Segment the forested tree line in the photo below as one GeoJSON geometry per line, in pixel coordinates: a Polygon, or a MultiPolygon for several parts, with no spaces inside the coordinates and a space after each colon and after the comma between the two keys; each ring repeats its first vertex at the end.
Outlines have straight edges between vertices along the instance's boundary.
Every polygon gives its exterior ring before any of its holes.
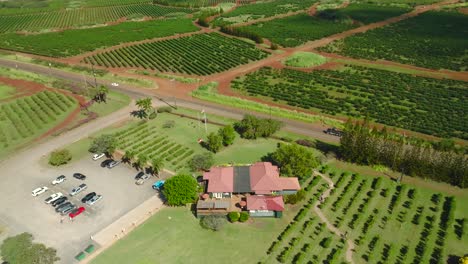
{"type": "Polygon", "coordinates": [[[256,33],[245,30],[241,28],[238,28],[230,26],[221,26],[220,31],[227,34],[235,36],[247,38],[252,40],[259,44],[263,43],[263,38],[259,35],[256,33]]]}
{"type": "Polygon", "coordinates": [[[464,188],[468,187],[468,157],[464,148],[458,148],[454,144],[446,143],[433,143],[426,141],[420,141],[408,138],[397,136],[388,132],[385,127],[381,129],[371,128],[367,121],[360,123],[354,123],[349,119],[345,126],[344,133],[340,141],[341,144],[339,154],[344,160],[362,165],[384,165],[394,170],[410,176],[414,176],[431,179],[436,181],[445,182],[458,187],[464,188]]]}

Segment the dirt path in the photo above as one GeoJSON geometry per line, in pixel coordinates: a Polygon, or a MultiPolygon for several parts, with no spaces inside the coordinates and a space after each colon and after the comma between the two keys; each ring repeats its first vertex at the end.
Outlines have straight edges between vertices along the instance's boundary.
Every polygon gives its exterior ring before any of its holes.
{"type": "MultiPolygon", "coordinates": [[[[321,201],[317,201],[314,206],[314,210],[315,212],[319,217],[326,225],[329,230],[337,235],[338,237],[343,238],[345,237],[344,233],[342,232],[332,224],[331,223],[323,213],[320,209],[319,206],[322,202],[321,201]]],[[[334,185],[332,180],[328,177],[316,171],[315,170],[315,174],[318,175],[328,183],[329,187],[329,189],[325,191],[322,195],[322,200],[324,200],[330,196],[330,193],[333,188],[334,190],[334,185]]],[[[354,264],[353,256],[353,252],[355,247],[354,243],[351,239],[347,239],[345,238],[348,246],[346,250],[346,260],[350,263],[354,264]]]]}

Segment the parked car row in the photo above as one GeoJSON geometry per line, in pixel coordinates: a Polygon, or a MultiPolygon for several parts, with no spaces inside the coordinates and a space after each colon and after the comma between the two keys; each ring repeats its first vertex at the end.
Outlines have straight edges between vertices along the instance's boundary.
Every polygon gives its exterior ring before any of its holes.
{"type": "MultiPolygon", "coordinates": [[[[64,215],[68,214],[70,218],[74,218],[86,210],[83,206],[78,207],[78,206],[74,204],[61,192],[57,192],[52,194],[44,200],[45,203],[52,205],[57,213],[64,215]]],[[[102,195],[99,195],[94,192],[90,192],[84,196],[81,200],[82,203],[85,203],[91,206],[97,202],[102,199],[102,195]]],[[[87,189],[87,185],[83,183],[78,186],[72,189],[69,193],[71,197],[75,196],[87,189]]],[[[32,192],[32,196],[35,197],[39,196],[50,189],[46,186],[45,186],[34,189],[32,192]]],[[[66,176],[60,175],[52,181],[52,185],[58,185],[66,180],[66,176]]],[[[85,180],[86,176],[80,173],[74,173],[73,177],[80,180],[85,180]]]]}
{"type": "Polygon", "coordinates": [[[101,164],[101,167],[107,167],[107,168],[111,169],[115,167],[121,163],[121,161],[120,160],[106,159],[108,160],[104,160],[101,164]]]}

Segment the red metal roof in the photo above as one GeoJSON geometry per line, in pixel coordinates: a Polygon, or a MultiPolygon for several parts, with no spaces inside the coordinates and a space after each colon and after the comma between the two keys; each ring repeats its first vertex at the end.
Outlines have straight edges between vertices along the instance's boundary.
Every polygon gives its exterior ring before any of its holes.
{"type": "Polygon", "coordinates": [[[203,179],[208,181],[208,187],[207,191],[211,193],[216,192],[233,192],[234,186],[234,167],[214,167],[209,170],[211,171],[203,173],[203,179]]]}
{"type": "Polygon", "coordinates": [[[247,209],[250,210],[260,210],[279,211],[283,211],[284,209],[284,204],[282,196],[262,196],[252,195],[247,197],[247,209]]]}
{"type": "MultiPolygon", "coordinates": [[[[238,180],[247,181],[250,177],[250,191],[236,191],[239,192],[254,192],[257,194],[272,194],[273,191],[292,190],[299,190],[300,186],[297,178],[289,177],[290,178],[283,177],[279,177],[279,171],[277,166],[275,166],[268,162],[259,162],[249,166],[248,171],[247,178],[235,178],[238,180]]],[[[208,187],[207,192],[211,193],[216,192],[234,192],[235,187],[234,180],[235,175],[234,171],[235,167],[212,167],[209,172],[205,172],[203,175],[203,179],[208,181],[208,187]]]]}
{"type": "Polygon", "coordinates": [[[260,162],[253,164],[250,168],[250,176],[251,190],[257,193],[263,193],[261,194],[271,193],[271,191],[277,191],[282,190],[279,180],[279,174],[278,167],[273,165],[268,162],[260,162]]]}
{"type": "Polygon", "coordinates": [[[294,177],[280,177],[278,178],[279,182],[280,187],[281,185],[282,190],[298,190],[301,188],[299,183],[298,178],[294,177]]]}

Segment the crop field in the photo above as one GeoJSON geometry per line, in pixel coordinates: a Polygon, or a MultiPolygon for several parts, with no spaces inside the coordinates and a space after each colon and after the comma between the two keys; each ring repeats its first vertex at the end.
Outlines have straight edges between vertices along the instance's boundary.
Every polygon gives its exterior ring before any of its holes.
{"type": "Polygon", "coordinates": [[[191,13],[191,9],[170,7],[148,4],[137,4],[135,5],[128,5],[80,9],[62,10],[43,13],[39,13],[20,15],[0,15],[0,33],[22,31],[38,31],[48,29],[61,29],[82,26],[87,26],[115,21],[121,18],[129,16],[137,16],[160,17],[176,13],[191,13]]]}
{"type": "Polygon", "coordinates": [[[459,81],[434,79],[356,66],[348,66],[340,70],[315,70],[310,73],[288,69],[278,70],[270,68],[263,68],[257,71],[236,79],[232,82],[231,87],[254,96],[261,96],[291,105],[307,109],[317,109],[328,114],[339,114],[362,118],[367,116],[379,123],[443,137],[456,137],[468,140],[467,116],[468,108],[468,92],[465,82],[459,81]]]}
{"type": "MultiPolygon", "coordinates": [[[[449,196],[404,184],[400,185],[383,177],[375,178],[339,171],[333,171],[325,174],[334,182],[335,187],[330,196],[319,206],[329,221],[351,240],[356,246],[352,256],[355,263],[445,263],[448,255],[461,255],[465,254],[468,237],[466,230],[467,212],[461,198],[449,196]]],[[[343,263],[347,246],[343,237],[330,233],[325,225],[311,209],[321,192],[315,190],[314,197],[309,199],[293,220],[271,245],[261,263],[305,263],[309,260],[319,263],[343,263]]],[[[309,184],[314,185],[321,181],[319,176],[309,184]]]]}
{"type": "Polygon", "coordinates": [[[251,20],[273,16],[302,10],[306,10],[312,6],[318,0],[278,0],[274,1],[270,1],[262,2],[246,5],[241,6],[232,11],[223,14],[212,23],[216,26],[249,21],[251,20]]]}
{"type": "Polygon", "coordinates": [[[119,143],[117,148],[126,151],[131,150],[140,155],[142,154],[147,156],[151,160],[155,158],[161,158],[164,160],[165,166],[177,170],[185,166],[195,152],[194,150],[188,147],[184,146],[169,138],[167,134],[161,133],[161,129],[157,129],[155,126],[151,126],[147,123],[142,124],[116,133],[117,139],[119,143]]]}
{"type": "Polygon", "coordinates": [[[117,45],[121,43],[168,36],[176,34],[191,32],[199,30],[190,19],[169,19],[167,20],[156,20],[141,22],[127,22],[111,26],[83,29],[68,30],[61,32],[54,32],[41,34],[23,35],[12,33],[4,34],[0,35],[0,47],[4,49],[19,51],[53,57],[64,57],[71,56],[101,48],[117,45]]]}
{"type": "Polygon", "coordinates": [[[256,48],[255,45],[246,42],[235,38],[229,38],[216,33],[210,33],[208,34],[198,34],[191,36],[181,38],[152,42],[126,47],[85,58],[84,62],[101,66],[117,68],[121,67],[150,69],[162,72],[168,72],[189,74],[196,75],[207,75],[225,71],[231,68],[267,57],[268,53],[256,48]]]}
{"type": "Polygon", "coordinates": [[[366,4],[353,4],[345,8],[337,11],[333,10],[327,10],[317,13],[314,17],[307,14],[301,14],[273,20],[265,22],[260,22],[242,28],[248,31],[253,32],[259,35],[285,47],[292,47],[300,45],[310,41],[319,39],[357,27],[359,23],[364,24],[379,21],[405,13],[409,9],[396,7],[378,6],[366,4]]]}
{"type": "Polygon", "coordinates": [[[312,208],[324,191],[328,188],[326,183],[318,176],[314,176],[314,178],[308,182],[304,188],[307,192],[305,205],[301,208],[288,226],[278,235],[277,239],[272,242],[266,253],[266,257],[264,257],[260,263],[309,263],[306,261],[315,261],[312,263],[341,263],[345,262],[344,253],[345,243],[340,238],[330,231],[315,213],[312,208]]]}
{"type": "Polygon", "coordinates": [[[33,95],[16,99],[0,104],[0,144],[1,152],[5,151],[28,141],[38,136],[62,120],[76,107],[77,103],[73,98],[66,96],[62,94],[48,91],[44,91],[33,95]]]}
{"type": "Polygon", "coordinates": [[[467,53],[468,41],[468,16],[454,11],[431,11],[403,21],[363,33],[354,35],[339,41],[334,42],[322,48],[323,51],[337,53],[356,58],[362,58],[374,60],[382,59],[434,69],[446,69],[458,71],[464,71],[468,70],[468,57],[467,53]],[[393,36],[389,39],[387,36],[393,36]]]}
{"type": "Polygon", "coordinates": [[[254,1],[255,0],[153,0],[154,2],[155,3],[163,5],[177,6],[184,7],[190,7],[194,8],[199,7],[204,7],[217,6],[218,4],[227,3],[234,3],[239,2],[239,4],[247,4],[254,1]]]}

